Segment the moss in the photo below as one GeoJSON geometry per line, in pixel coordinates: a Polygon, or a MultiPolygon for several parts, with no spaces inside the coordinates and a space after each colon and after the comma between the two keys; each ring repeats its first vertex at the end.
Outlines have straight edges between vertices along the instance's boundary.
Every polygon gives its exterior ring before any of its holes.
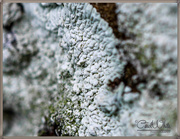
{"type": "MultiPolygon", "coordinates": [[[[153,44],[149,45],[151,44],[147,45],[146,45],[142,47],[140,47],[140,49],[137,54],[136,52],[135,54],[138,60],[140,60],[141,63],[143,67],[147,67],[150,66],[152,71],[156,71],[154,72],[158,71],[158,68],[155,62],[156,62],[157,57],[155,53],[156,49],[157,49],[155,45],[153,44]],[[147,49],[150,49],[151,55],[151,57],[149,58],[147,57],[145,51],[149,50],[147,49]]],[[[138,47],[137,45],[136,47],[138,47]]]]}
{"type": "Polygon", "coordinates": [[[171,127],[175,127],[177,122],[177,117],[178,119],[177,114],[177,109],[175,109],[171,112],[173,113],[170,113],[168,117],[168,121],[171,126],[171,127]]]}
{"type": "MultiPolygon", "coordinates": [[[[61,91],[61,96],[59,97],[59,101],[57,105],[50,105],[48,108],[49,114],[46,118],[45,116],[45,121],[43,129],[41,129],[38,134],[39,136],[46,135],[49,133],[52,133],[52,130],[51,132],[48,130],[47,132],[47,128],[48,129],[52,129],[52,125],[53,127],[53,132],[56,131],[56,136],[77,136],[78,134],[78,130],[80,126],[80,122],[79,122],[77,124],[76,120],[77,116],[75,115],[73,111],[75,110],[74,106],[78,104],[79,110],[81,110],[80,107],[80,100],[78,100],[77,99],[77,104],[73,104],[76,103],[76,102],[72,102],[72,101],[69,97],[65,96],[61,91]],[[73,126],[77,127],[76,128],[74,132],[73,130],[70,131],[68,127],[71,127],[71,130],[73,126]],[[46,128],[46,130],[44,130],[45,126],[46,128]],[[52,118],[53,120],[53,121],[51,120],[52,118]],[[57,111],[58,110],[60,111],[57,111]]],[[[78,117],[79,121],[81,121],[82,120],[82,116],[80,116],[78,117]]],[[[62,87],[61,90],[64,90],[62,87]]]]}

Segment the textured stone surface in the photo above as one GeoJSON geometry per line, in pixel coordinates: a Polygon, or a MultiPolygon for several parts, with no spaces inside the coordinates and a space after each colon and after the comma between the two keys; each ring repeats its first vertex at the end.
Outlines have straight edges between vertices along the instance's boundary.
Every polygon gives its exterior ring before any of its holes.
{"type": "Polygon", "coordinates": [[[177,96],[177,17],[176,4],[113,4],[111,10],[116,10],[108,13],[117,15],[117,24],[108,23],[110,16],[100,15],[102,14],[98,5],[85,3],[81,4],[77,3],[43,3],[39,4],[11,4],[4,5],[3,22],[4,27],[3,38],[3,68],[4,114],[10,117],[4,120],[5,135],[20,135],[83,136],[120,136],[151,135],[151,133],[138,132],[135,123],[136,120],[159,120],[166,119],[171,125],[171,133],[162,133],[162,135],[175,135],[177,96]],[[117,35],[117,28],[114,29],[113,25],[118,26],[119,35],[117,35]],[[16,15],[12,16],[15,10],[16,15]],[[8,131],[9,126],[13,127],[8,131]],[[11,118],[11,122],[7,121],[11,118]]]}

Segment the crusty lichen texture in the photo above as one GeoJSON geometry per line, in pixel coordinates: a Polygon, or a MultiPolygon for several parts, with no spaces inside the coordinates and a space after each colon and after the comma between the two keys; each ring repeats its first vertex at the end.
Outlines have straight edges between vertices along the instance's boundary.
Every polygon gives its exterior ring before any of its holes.
{"type": "Polygon", "coordinates": [[[113,80],[116,78],[120,78],[123,73],[123,69],[125,62],[120,60],[120,56],[117,50],[114,46],[117,45],[118,41],[112,32],[112,28],[109,27],[107,22],[104,19],[100,18],[100,15],[92,5],[86,4],[67,4],[59,4],[58,8],[53,8],[49,13],[49,9],[44,9],[40,12],[46,15],[47,20],[45,25],[47,29],[54,32],[56,31],[59,38],[59,45],[63,50],[57,53],[57,57],[59,57],[58,70],[58,85],[60,88],[60,100],[62,99],[61,94],[71,101],[62,107],[60,102],[59,115],[65,120],[64,129],[61,134],[87,136],[106,135],[104,134],[111,135],[115,133],[121,133],[117,121],[112,119],[113,115],[119,112],[121,108],[121,95],[122,91],[118,92],[114,90],[107,86],[109,80],[113,80]],[[69,118],[68,114],[73,115],[73,122],[69,118]],[[57,17],[56,13],[58,13],[59,20],[53,20],[57,17]],[[110,133],[108,127],[109,126],[113,126],[110,133]],[[111,101],[108,100],[111,98],[111,101]],[[106,96],[110,97],[106,98],[106,96]]]}
{"type": "Polygon", "coordinates": [[[100,8],[101,4],[77,3],[40,3],[38,4],[8,4],[3,6],[8,7],[3,14],[4,37],[3,46],[3,66],[4,76],[3,80],[4,102],[4,114],[8,115],[11,111],[11,115],[12,122],[4,119],[6,135],[73,136],[115,136],[156,135],[149,132],[138,132],[135,121],[138,120],[146,120],[148,121],[165,119],[171,123],[171,133],[158,133],[158,135],[175,135],[177,95],[177,82],[176,78],[177,74],[177,41],[176,22],[166,22],[168,18],[175,19],[177,13],[175,4],[103,4],[104,9],[100,8]],[[18,14],[12,17],[12,12],[7,11],[14,11],[18,14]],[[104,12],[110,7],[107,17],[104,12]],[[158,12],[152,12],[152,6],[158,12]],[[156,27],[157,24],[162,25],[162,28],[156,27]],[[113,14],[113,18],[111,19],[109,14],[113,14]],[[22,122],[14,119],[23,119],[22,122]],[[13,127],[8,131],[8,126],[13,127]],[[117,20],[112,23],[112,19],[117,20]],[[163,28],[168,29],[163,32],[163,28]],[[147,21],[148,17],[152,19],[147,21]]]}

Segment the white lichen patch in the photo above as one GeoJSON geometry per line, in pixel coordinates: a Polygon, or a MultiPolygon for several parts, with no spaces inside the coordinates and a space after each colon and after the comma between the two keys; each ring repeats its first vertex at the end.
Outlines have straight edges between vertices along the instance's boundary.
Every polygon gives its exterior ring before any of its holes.
{"type": "MultiPolygon", "coordinates": [[[[45,16],[47,14],[47,21],[46,25],[45,25],[47,29],[54,32],[57,31],[58,35],[60,39],[59,47],[63,48],[64,53],[55,53],[63,60],[59,60],[58,69],[59,84],[62,85],[65,83],[62,93],[66,94],[72,101],[72,103],[75,103],[74,107],[75,107],[77,101],[80,101],[81,103],[77,108],[77,112],[73,112],[75,117],[77,113],[82,114],[82,118],[78,132],[79,136],[102,135],[111,135],[116,128],[121,129],[118,124],[115,124],[113,120],[108,122],[101,120],[100,122],[98,119],[103,116],[103,119],[111,119],[108,115],[112,116],[115,112],[119,112],[120,108],[121,99],[121,95],[117,95],[122,92],[112,92],[107,85],[109,80],[113,80],[117,77],[120,78],[123,73],[123,67],[125,62],[121,61],[117,50],[114,45],[117,45],[118,41],[112,33],[112,29],[108,27],[108,23],[101,18],[98,12],[91,5],[87,4],[70,4],[65,3],[47,13],[47,9],[43,11],[45,16]],[[110,129],[99,124],[99,122],[109,125],[114,125],[110,129]],[[70,83],[70,85],[67,84],[67,79],[70,83]],[[67,78],[67,73],[71,77],[67,78]],[[96,100],[99,96],[100,101],[96,100]],[[103,111],[100,107],[103,107],[103,111]]],[[[74,135],[74,133],[70,129],[67,134],[74,135]]],[[[122,135],[122,132],[117,132],[116,135],[122,135]]]]}
{"type": "MultiPolygon", "coordinates": [[[[54,135],[63,136],[119,136],[152,135],[148,132],[144,133],[138,132],[135,122],[137,120],[147,120],[168,118],[173,124],[172,115],[168,117],[163,117],[163,115],[170,115],[169,109],[176,108],[177,80],[175,80],[177,69],[176,62],[177,58],[176,51],[176,23],[168,22],[166,16],[172,20],[176,18],[176,12],[173,5],[168,6],[164,4],[117,4],[117,8],[119,31],[125,35],[129,39],[116,38],[108,22],[106,22],[92,5],[88,3],[43,3],[39,4],[21,4],[24,8],[24,12],[20,11],[15,3],[14,9],[18,15],[12,16],[11,12],[4,12],[3,24],[7,25],[4,30],[3,66],[4,70],[3,82],[4,100],[4,110],[12,108],[14,112],[22,115],[26,112],[22,119],[28,125],[26,129],[22,122],[15,121],[10,132],[6,135],[37,135],[39,129],[43,128],[42,123],[50,122],[45,129],[53,125],[54,135]],[[137,90],[127,84],[128,81],[123,81],[124,77],[129,70],[125,68],[129,61],[137,69],[137,74],[130,79],[136,83],[140,79],[146,79],[146,82],[137,83],[137,90]],[[157,98],[159,92],[164,95],[162,99],[157,98]],[[160,14],[151,11],[153,6],[160,14]],[[159,24],[168,30],[163,31],[163,28],[155,26],[159,24]],[[9,22],[13,23],[10,28],[7,27],[9,22]],[[148,97],[152,93],[155,97],[148,97]],[[24,128],[24,132],[19,130],[24,128]]],[[[5,120],[6,130],[10,124],[5,120]]],[[[174,129],[172,132],[165,135],[174,135],[174,129]]]]}
{"type": "MultiPolygon", "coordinates": [[[[140,119],[151,117],[153,119],[168,119],[169,114],[169,108],[176,111],[176,102],[175,98],[177,97],[177,78],[176,80],[177,67],[177,18],[175,18],[177,15],[177,9],[176,4],[120,4],[119,2],[117,10],[119,29],[120,32],[124,32],[125,29],[127,37],[132,35],[133,42],[131,39],[123,41],[124,50],[129,54],[124,56],[126,60],[130,59],[136,67],[137,71],[147,79],[147,83],[141,83],[138,87],[142,94],[139,101],[137,106],[135,105],[136,112],[131,115],[132,119],[137,120],[136,114],[138,114],[140,119]],[[149,98],[148,94],[155,98],[153,99],[149,98]],[[153,11],[159,12],[158,14],[154,14],[153,11]],[[168,22],[172,20],[176,22],[168,22]],[[163,96],[163,98],[159,98],[159,96],[163,96]]],[[[124,96],[124,100],[130,100],[137,95],[129,93],[124,96]]],[[[130,92],[129,88],[125,88],[126,92],[130,92]]],[[[159,133],[162,135],[170,135],[167,133],[159,133]]],[[[136,75],[132,80],[136,80],[136,75]]],[[[174,134],[173,130],[170,134],[174,134]]]]}
{"type": "Polygon", "coordinates": [[[22,17],[23,13],[22,7],[20,5],[13,3],[9,4],[5,3],[4,5],[3,3],[3,24],[4,26],[8,26],[8,27],[12,25],[13,23],[14,22],[18,20],[22,17]]]}

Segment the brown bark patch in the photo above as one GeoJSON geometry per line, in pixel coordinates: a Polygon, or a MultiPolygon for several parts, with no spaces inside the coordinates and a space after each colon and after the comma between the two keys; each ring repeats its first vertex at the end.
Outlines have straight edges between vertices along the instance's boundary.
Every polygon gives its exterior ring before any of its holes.
{"type": "Polygon", "coordinates": [[[102,18],[109,23],[109,25],[113,30],[114,35],[118,38],[120,38],[124,40],[129,39],[131,39],[124,33],[122,33],[118,31],[118,20],[117,15],[115,11],[116,11],[116,7],[117,8],[115,3],[90,3],[95,9],[96,7],[97,12],[99,12],[101,16],[101,18],[102,18]]]}

